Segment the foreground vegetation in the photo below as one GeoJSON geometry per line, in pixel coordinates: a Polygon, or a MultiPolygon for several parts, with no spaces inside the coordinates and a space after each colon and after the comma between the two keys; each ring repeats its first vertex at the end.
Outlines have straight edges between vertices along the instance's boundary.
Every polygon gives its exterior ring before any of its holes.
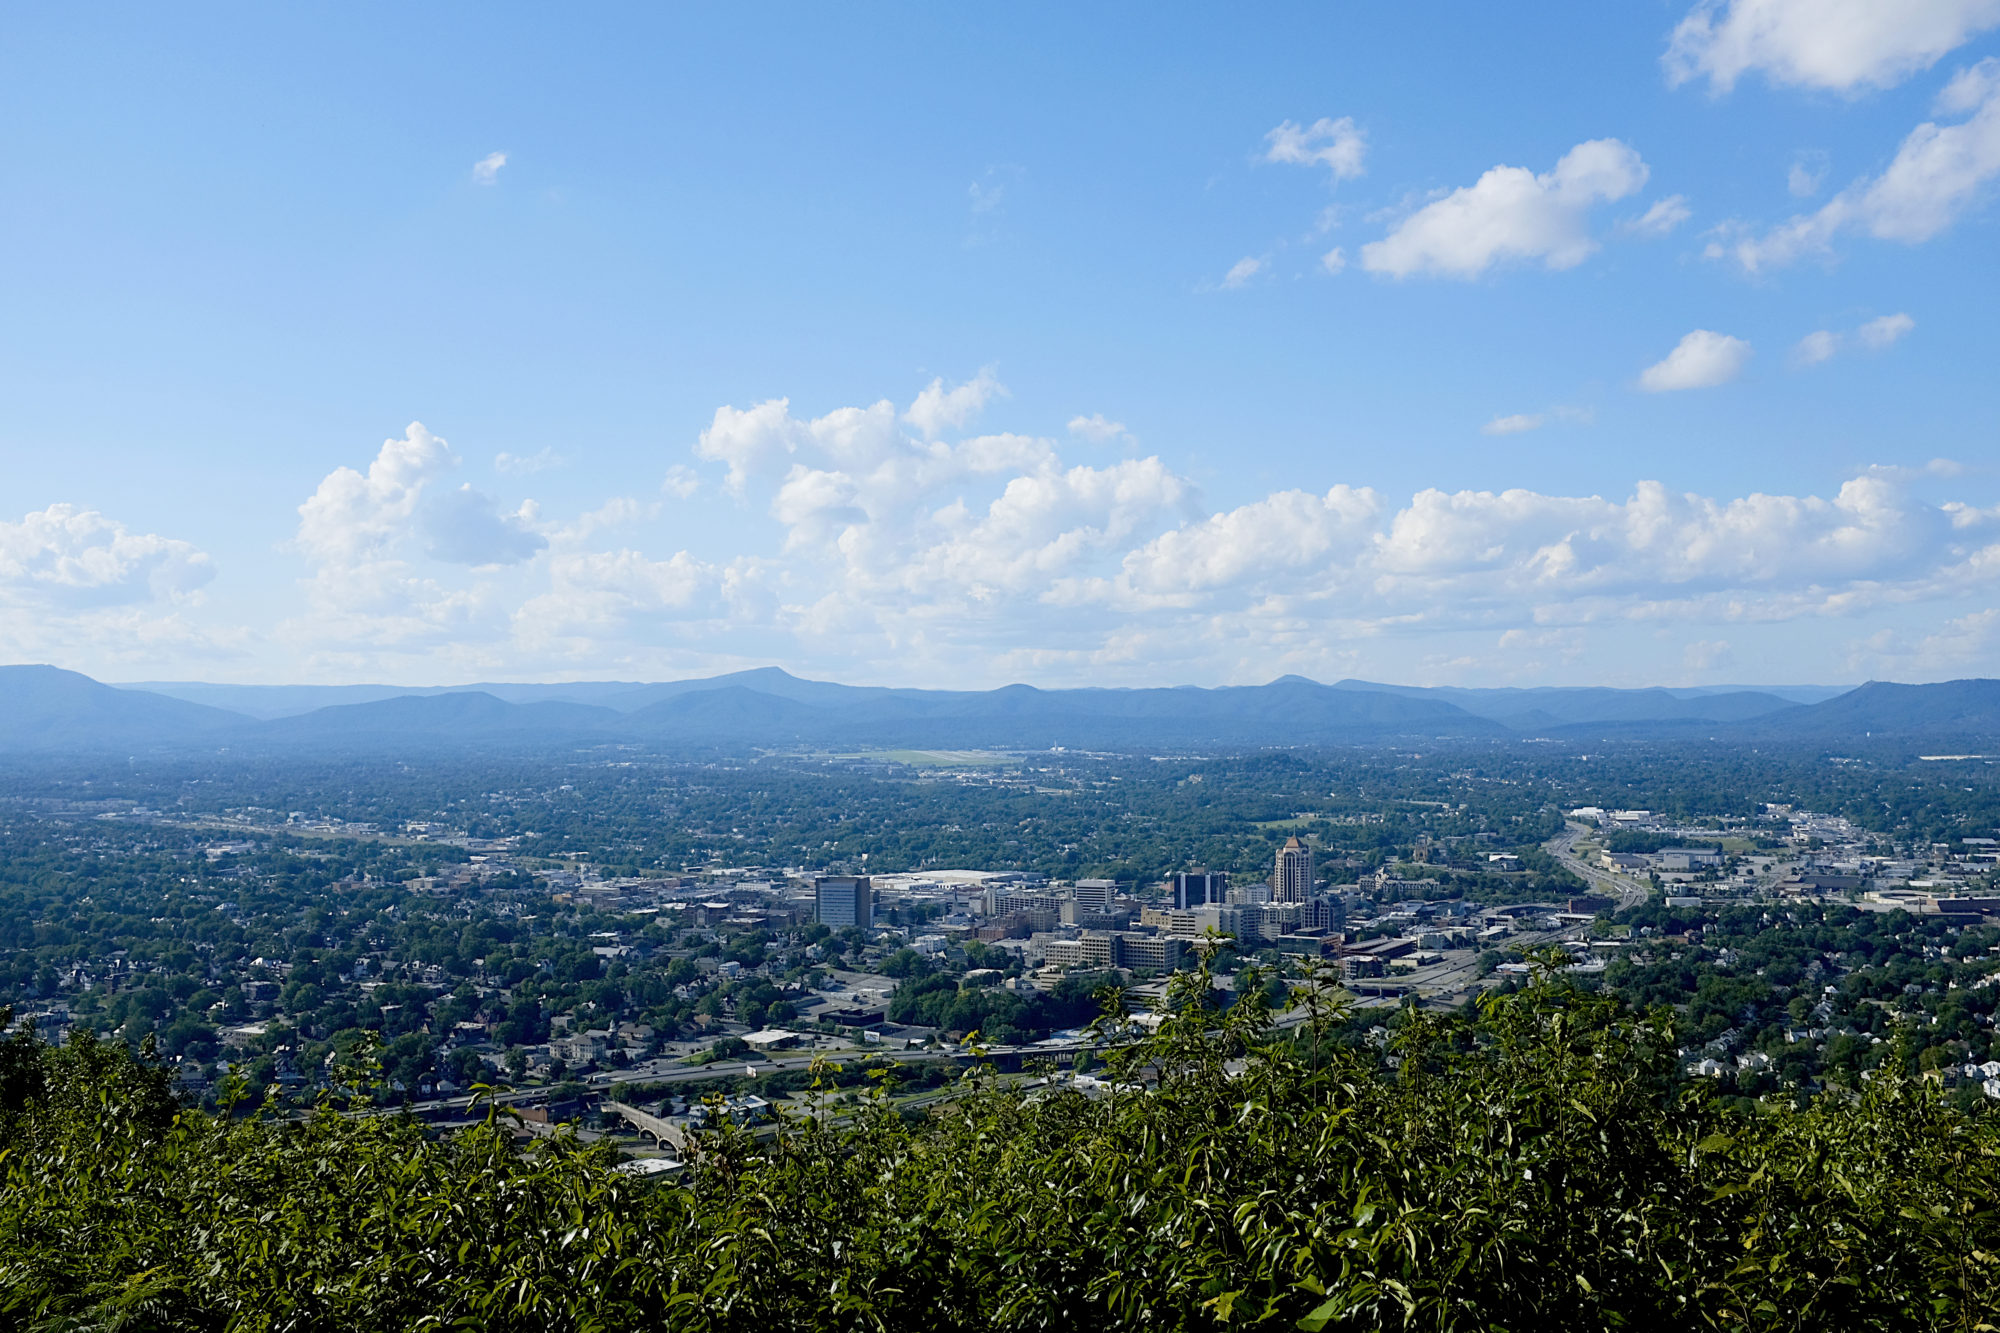
{"type": "Polygon", "coordinates": [[[301,1121],[184,1110],[145,1059],[87,1038],[53,1049],[18,1031],[0,1043],[0,1319],[37,1329],[796,1329],[1207,1328],[1252,1323],[1311,1329],[1980,1329],[2000,1305],[2000,1120],[1953,1110],[1930,1088],[1887,1072],[1854,1095],[1742,1111],[1677,1078],[1672,1022],[1548,978],[1459,1016],[1407,1015],[1386,1040],[1346,1039],[1360,1030],[1333,994],[1309,989],[1312,1022],[1274,1031],[1259,988],[1221,1015],[1201,974],[1183,978],[1158,1034],[1114,1057],[1100,1087],[1010,1087],[975,1071],[964,1095],[924,1117],[899,1117],[884,1096],[839,1127],[804,1122],[772,1141],[722,1129],[675,1181],[654,1184],[617,1171],[615,1150],[560,1138],[517,1149],[504,1118],[440,1139],[403,1117],[344,1117],[331,1102],[301,1121]]]}

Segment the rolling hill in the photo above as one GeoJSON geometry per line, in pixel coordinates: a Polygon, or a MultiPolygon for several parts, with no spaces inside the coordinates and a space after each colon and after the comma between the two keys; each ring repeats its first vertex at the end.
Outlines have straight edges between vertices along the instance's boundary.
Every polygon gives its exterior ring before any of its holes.
{"type": "Polygon", "coordinates": [[[1872,681],[1825,703],[1791,709],[1761,719],[1755,733],[1765,736],[1787,735],[1831,742],[1904,737],[1974,741],[2000,738],[2000,679],[1965,679],[1931,684],[1913,685],[1872,681]]]}
{"type": "Polygon", "coordinates": [[[350,747],[509,740],[568,741],[596,733],[621,716],[612,710],[567,702],[510,703],[485,692],[465,691],[423,695],[405,695],[372,702],[338,705],[264,723],[255,732],[260,738],[281,743],[350,747]]]}
{"type": "Polygon", "coordinates": [[[109,686],[82,674],[44,665],[0,666],[0,748],[29,750],[86,747],[93,749],[222,743],[254,729],[249,719],[233,713],[182,700],[109,686]]]}

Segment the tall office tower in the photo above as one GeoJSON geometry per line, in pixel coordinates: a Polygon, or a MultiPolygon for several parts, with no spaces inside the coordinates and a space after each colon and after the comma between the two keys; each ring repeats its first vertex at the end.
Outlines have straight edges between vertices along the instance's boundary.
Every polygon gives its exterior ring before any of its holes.
{"type": "Polygon", "coordinates": [[[1272,879],[1273,899],[1278,902],[1304,902],[1311,897],[1314,883],[1312,854],[1310,848],[1298,837],[1292,836],[1278,852],[1272,879]]]}
{"type": "Polygon", "coordinates": [[[1084,879],[1076,882],[1073,895],[1078,911],[1103,915],[1111,912],[1116,892],[1116,881],[1107,879],[1084,879]]]}
{"type": "Polygon", "coordinates": [[[1182,911],[1223,902],[1227,887],[1227,873],[1197,870],[1176,874],[1173,883],[1173,908],[1182,911]]]}
{"type": "Polygon", "coordinates": [[[864,929],[872,928],[874,908],[871,881],[867,876],[816,876],[814,882],[817,918],[819,922],[837,930],[849,926],[857,926],[864,929]]]}

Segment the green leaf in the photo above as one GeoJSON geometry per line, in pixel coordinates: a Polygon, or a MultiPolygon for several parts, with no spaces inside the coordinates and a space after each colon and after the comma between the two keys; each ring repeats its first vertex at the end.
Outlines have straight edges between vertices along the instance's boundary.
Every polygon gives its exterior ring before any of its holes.
{"type": "Polygon", "coordinates": [[[1297,1327],[1305,1333],[1319,1333],[1340,1313],[1344,1303],[1341,1298],[1335,1297],[1328,1300],[1297,1321],[1297,1327]]]}

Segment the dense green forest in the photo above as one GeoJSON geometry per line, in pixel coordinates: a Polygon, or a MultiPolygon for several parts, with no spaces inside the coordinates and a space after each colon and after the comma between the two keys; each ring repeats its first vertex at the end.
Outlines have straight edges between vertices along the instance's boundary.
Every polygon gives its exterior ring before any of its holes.
{"type": "MultiPolygon", "coordinates": [[[[1610,963],[1600,984],[1636,1006],[1677,1006],[1683,1043],[1738,1066],[1723,1077],[1745,1096],[1830,1084],[1858,1087],[1882,1071],[1914,1076],[2000,1058],[1995,1028],[2000,992],[1993,982],[2000,926],[1959,927],[1903,912],[1867,913],[1846,908],[1788,907],[1670,908],[1657,901],[1620,914],[1621,922],[1643,933],[1646,943],[1610,963]]],[[[1961,1084],[1952,1095],[1968,1108],[1985,1099],[1977,1081],[1961,1084]]]]}
{"type": "Polygon", "coordinates": [[[1224,1014],[1199,973],[1174,991],[1158,1034],[1115,1055],[1095,1085],[1012,1086],[972,1070],[963,1096],[909,1118],[877,1101],[844,1124],[799,1123],[773,1139],[725,1128],[706,1135],[679,1178],[648,1183],[618,1171],[613,1150],[558,1138],[517,1149],[504,1118],[442,1138],[399,1116],[346,1117],[332,1100],[304,1121],[185,1110],[141,1055],[86,1039],[56,1050],[18,1033],[0,1043],[0,1307],[11,1326],[35,1329],[785,1329],[1206,1328],[1256,1324],[1295,1329],[1977,1329],[2000,1307],[2000,1121],[1951,1109],[1927,1085],[1887,1073],[1857,1093],[1739,1107],[1676,1077],[1674,1020],[1545,979],[1460,1015],[1402,1014],[1390,1032],[1368,1030],[1317,990],[1308,1025],[1275,1033],[1257,987],[1224,1014]]]}
{"type": "Polygon", "coordinates": [[[280,822],[291,810],[394,828],[409,820],[436,820],[476,837],[525,837],[524,852],[551,860],[586,860],[612,875],[691,865],[796,865],[886,871],[974,865],[1070,876],[1146,877],[1189,864],[1253,875],[1267,868],[1277,820],[1377,865],[1425,835],[1440,839],[1483,833],[1529,845],[1557,830],[1559,810],[1584,805],[1651,808],[1684,820],[1743,815],[1775,802],[1845,817],[1886,838],[1927,842],[2000,826],[2000,788],[1991,765],[1926,764],[1899,753],[1830,756],[1815,747],[1752,749],[1734,744],[1627,744],[1588,750],[1575,746],[1454,743],[1421,752],[1364,748],[1144,757],[1067,753],[996,757],[993,766],[951,770],[793,755],[696,763],[599,749],[508,755],[443,755],[424,765],[239,756],[103,759],[49,757],[0,761],[0,814],[98,813],[138,805],[184,819],[239,812],[280,822]]]}

